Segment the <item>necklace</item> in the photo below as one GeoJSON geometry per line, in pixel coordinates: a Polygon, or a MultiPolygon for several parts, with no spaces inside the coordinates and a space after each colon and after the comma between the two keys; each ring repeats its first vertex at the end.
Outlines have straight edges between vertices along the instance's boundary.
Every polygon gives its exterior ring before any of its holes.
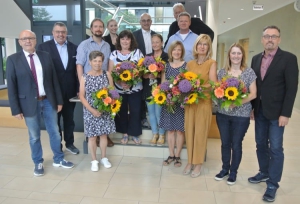
{"type": "Polygon", "coordinates": [[[196,61],[198,65],[202,65],[206,60],[206,59],[201,60],[197,59],[196,61]]]}

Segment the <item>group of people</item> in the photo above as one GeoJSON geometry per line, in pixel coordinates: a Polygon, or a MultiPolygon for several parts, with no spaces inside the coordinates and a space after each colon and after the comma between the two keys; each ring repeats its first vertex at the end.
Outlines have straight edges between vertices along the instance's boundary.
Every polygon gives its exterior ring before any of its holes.
{"type": "Polygon", "coordinates": [[[166,134],[169,148],[169,157],[163,161],[163,165],[170,165],[173,161],[176,168],[182,165],[180,156],[185,140],[188,156],[188,162],[183,171],[183,175],[189,175],[194,178],[200,176],[206,153],[208,133],[210,129],[212,113],[212,102],[210,96],[210,82],[216,82],[226,75],[230,75],[243,81],[249,94],[242,102],[242,106],[231,106],[229,110],[218,107],[216,117],[221,139],[222,169],[214,178],[219,181],[228,176],[227,183],[232,186],[235,182],[242,157],[242,142],[250,123],[250,119],[255,119],[255,136],[259,166],[259,173],[248,180],[252,183],[267,182],[267,189],[262,199],[274,202],[283,168],[283,131],[291,116],[298,85],[298,70],[297,59],[294,55],[279,48],[280,38],[280,29],[274,25],[264,28],[261,41],[265,51],[253,57],[251,67],[246,66],[245,51],[241,44],[235,43],[229,48],[225,66],[217,72],[217,62],[212,59],[212,42],[214,35],[212,30],[199,19],[191,17],[180,3],[174,5],[173,9],[176,20],[170,27],[170,32],[165,45],[162,36],[151,30],[151,16],[146,13],[140,16],[141,29],[134,32],[124,30],[117,34],[118,29],[117,22],[113,19],[107,22],[109,34],[103,37],[105,23],[100,19],[95,17],[90,26],[92,36],[80,43],[78,47],[66,39],[67,27],[61,22],[54,23],[53,32],[54,39],[39,45],[36,51],[36,35],[31,31],[27,30],[20,32],[19,43],[24,50],[7,57],[7,76],[9,100],[12,113],[17,119],[24,119],[28,128],[32,159],[35,165],[34,175],[39,176],[44,174],[42,151],[40,136],[40,119],[43,118],[50,138],[50,143],[53,154],[53,166],[71,168],[75,165],[64,159],[61,141],[64,138],[66,149],[76,155],[80,152],[74,145],[74,126],[73,115],[75,104],[68,101],[78,94],[83,106],[85,131],[91,156],[91,171],[99,171],[98,161],[96,157],[97,136],[100,136],[101,162],[105,168],[111,168],[111,164],[106,156],[106,146],[114,146],[108,135],[115,132],[123,133],[121,144],[127,144],[130,138],[137,145],[141,144],[142,125],[141,121],[145,118],[147,106],[151,129],[153,134],[150,144],[160,146],[164,144],[166,134]],[[157,85],[178,75],[183,68],[200,75],[207,90],[205,99],[200,99],[198,103],[181,108],[179,104],[175,104],[173,113],[167,112],[167,107],[149,103],[152,87],[150,80],[156,79],[157,85]],[[146,55],[160,58],[166,62],[165,70],[157,76],[149,73],[142,75],[142,82],[131,86],[121,81],[113,81],[111,73],[117,63],[125,61],[137,62],[146,55]],[[108,113],[100,113],[93,104],[92,93],[107,86],[113,86],[123,98],[119,112],[113,120],[108,113]],[[61,115],[63,119],[63,138],[60,123],[61,115]]]}

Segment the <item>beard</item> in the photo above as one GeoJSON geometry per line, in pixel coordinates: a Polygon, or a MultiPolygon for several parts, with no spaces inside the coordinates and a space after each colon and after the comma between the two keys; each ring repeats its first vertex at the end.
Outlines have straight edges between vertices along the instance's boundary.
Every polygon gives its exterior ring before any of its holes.
{"type": "Polygon", "coordinates": [[[92,32],[93,36],[100,38],[102,37],[103,33],[99,32],[101,34],[97,34],[92,32]]]}

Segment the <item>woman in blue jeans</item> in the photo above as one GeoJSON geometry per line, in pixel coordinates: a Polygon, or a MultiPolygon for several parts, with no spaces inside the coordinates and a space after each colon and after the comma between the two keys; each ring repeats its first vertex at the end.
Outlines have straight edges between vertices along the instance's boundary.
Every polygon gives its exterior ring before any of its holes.
{"type": "Polygon", "coordinates": [[[218,80],[221,80],[224,76],[229,75],[238,78],[244,82],[247,89],[249,93],[248,97],[242,100],[242,105],[237,107],[232,105],[228,111],[219,107],[217,113],[216,118],[221,138],[221,143],[222,164],[222,170],[215,176],[215,180],[223,180],[223,178],[229,176],[227,180],[227,184],[231,185],[235,184],[236,180],[237,172],[242,156],[242,142],[250,123],[250,116],[252,108],[250,101],[256,98],[256,76],[254,72],[251,68],[247,67],[245,60],[245,53],[244,48],[240,44],[234,43],[229,49],[226,63],[225,68],[221,69],[218,73],[218,80]]]}
{"type": "MultiPolygon", "coordinates": [[[[161,128],[158,127],[162,106],[161,106],[157,104],[149,104],[149,100],[146,99],[151,96],[152,88],[153,85],[155,84],[159,85],[161,83],[161,79],[160,74],[156,77],[152,74],[148,73],[143,76],[143,98],[146,102],[146,103],[148,110],[149,119],[153,137],[149,144],[153,145],[162,146],[164,143],[165,139],[165,130],[161,128]],[[156,83],[153,83],[152,80],[156,80],[156,83]]],[[[147,54],[147,56],[154,56],[154,58],[160,57],[163,61],[168,62],[168,54],[163,51],[163,39],[161,35],[159,34],[154,34],[151,38],[152,48],[153,52],[151,54],[147,54]]]]}

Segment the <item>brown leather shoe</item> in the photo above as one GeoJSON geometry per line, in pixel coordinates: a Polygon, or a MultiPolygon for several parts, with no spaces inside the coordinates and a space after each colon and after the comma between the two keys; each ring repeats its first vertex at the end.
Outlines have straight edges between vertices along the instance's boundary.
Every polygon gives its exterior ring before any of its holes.
{"type": "Polygon", "coordinates": [[[112,140],[108,137],[107,138],[107,147],[111,147],[115,145],[114,144],[112,140]]]}

